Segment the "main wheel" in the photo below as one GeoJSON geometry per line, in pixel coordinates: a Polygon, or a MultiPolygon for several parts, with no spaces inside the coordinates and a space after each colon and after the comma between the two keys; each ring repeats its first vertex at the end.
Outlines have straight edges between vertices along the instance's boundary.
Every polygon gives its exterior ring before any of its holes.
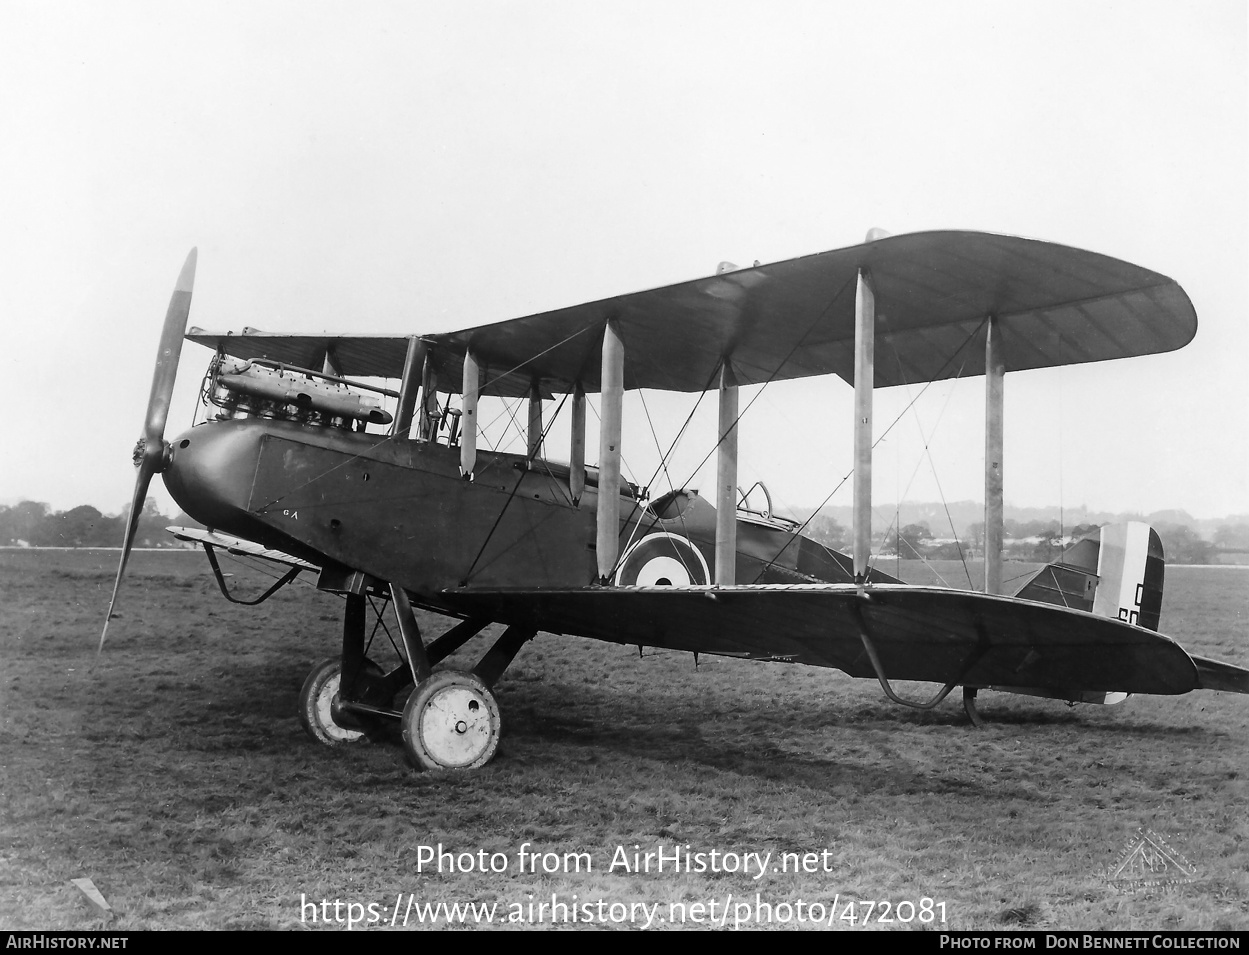
{"type": "Polygon", "coordinates": [[[366,739],[367,735],[362,728],[344,726],[335,721],[333,713],[334,702],[340,690],[341,676],[341,661],[337,658],[330,658],[317,665],[309,674],[300,693],[299,704],[299,718],[304,730],[315,740],[327,746],[339,746],[359,742],[366,739]]]}
{"type": "Polygon", "coordinates": [[[497,749],[501,727],[499,711],[492,693],[475,674],[457,670],[436,671],[413,690],[404,708],[401,724],[405,751],[414,765],[428,769],[476,769],[488,763],[497,749]]]}

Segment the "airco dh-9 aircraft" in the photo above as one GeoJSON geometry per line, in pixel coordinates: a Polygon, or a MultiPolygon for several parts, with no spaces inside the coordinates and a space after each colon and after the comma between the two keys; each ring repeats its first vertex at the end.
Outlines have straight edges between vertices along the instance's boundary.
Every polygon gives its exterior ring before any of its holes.
{"type": "Polygon", "coordinates": [[[159,472],[176,503],[208,529],[174,529],[185,539],[201,542],[227,598],[215,548],[266,557],[290,568],[264,597],[305,569],[318,574],[318,588],[346,595],[341,654],[312,671],[301,694],[300,718],[312,737],[331,746],[362,739],[388,720],[399,720],[409,760],[426,768],[480,768],[496,753],[501,717],[491,689],[522,646],[541,630],[625,644],[839,668],[854,677],[874,678],[898,704],[933,708],[958,686],[974,724],[976,690],[988,688],[1079,702],[1111,703],[1133,693],[1180,694],[1199,688],[1249,693],[1249,670],[1194,656],[1158,631],[1165,569],[1158,534],[1142,523],[1101,527],[1008,595],[1002,594],[1002,416],[1005,372],[1158,353],[1182,347],[1196,334],[1195,309],[1178,283],[1162,275],[1103,255],[1021,237],[950,231],[889,236],[875,229],[861,245],[751,268],[722,267],[714,276],[451,333],[402,336],[304,336],[186,331],[196,259],[193,249],[178,280],[163,329],[144,431],[135,453],[138,474],[109,616],[113,611],[150,479],[159,472]],[[986,377],[986,561],[984,593],[906,584],[869,567],[873,388],[961,376],[986,377]],[[804,526],[748,504],[736,486],[740,386],[832,374],[855,386],[853,555],[846,557],[803,535],[804,526]],[[715,502],[686,487],[653,498],[621,477],[622,398],[629,388],[719,394],[715,502]],[[215,350],[201,394],[213,417],[166,442],[164,432],[183,337],[215,350]],[[527,454],[479,450],[479,397],[528,398],[527,454]],[[387,672],[365,656],[369,605],[396,614],[403,659],[387,672]],[[572,419],[568,464],[546,458],[547,405],[557,397],[572,419]],[[506,627],[471,672],[437,666],[492,622],[506,627]],[[586,395],[600,393],[601,421],[597,466],[586,461],[586,395]],[[450,626],[430,641],[419,631],[414,606],[446,616],[450,626]],[[929,701],[903,700],[894,681],[925,681],[941,687],[929,701]],[[399,379],[398,393],[378,387],[377,379],[399,379]]]}

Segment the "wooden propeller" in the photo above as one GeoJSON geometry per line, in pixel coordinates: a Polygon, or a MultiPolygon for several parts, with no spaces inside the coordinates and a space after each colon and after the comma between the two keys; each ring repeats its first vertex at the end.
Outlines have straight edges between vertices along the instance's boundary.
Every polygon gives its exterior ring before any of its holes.
{"type": "Polygon", "coordinates": [[[165,469],[168,463],[168,448],[164,441],[164,432],[172,396],[183,339],[187,326],[198,251],[193,248],[188,255],[174,289],[163,326],[155,364],[154,375],[141,438],[135,447],[134,460],[137,472],[119,565],[105,623],[101,635],[97,653],[102,650],[136,532],[152,477],[165,469]]]}

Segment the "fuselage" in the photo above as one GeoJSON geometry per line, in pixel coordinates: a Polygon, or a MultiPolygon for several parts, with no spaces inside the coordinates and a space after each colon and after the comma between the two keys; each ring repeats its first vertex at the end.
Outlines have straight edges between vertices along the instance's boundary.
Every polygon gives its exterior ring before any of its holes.
{"type": "MultiPolygon", "coordinates": [[[[460,475],[458,449],[443,444],[262,418],[242,418],[199,425],[175,437],[165,483],[180,507],[205,525],[312,561],[362,571],[428,599],[449,590],[516,588],[536,590],[584,587],[598,583],[595,555],[596,472],[590,468],[581,500],[572,499],[567,466],[505,453],[481,452],[471,481],[460,475]]],[[[715,509],[695,491],[683,490],[647,503],[633,487],[621,482],[620,560],[612,583],[706,584],[714,551],[715,509]]],[[[850,582],[848,559],[800,535],[791,522],[748,515],[738,519],[738,582],[747,583],[850,582]]]]}

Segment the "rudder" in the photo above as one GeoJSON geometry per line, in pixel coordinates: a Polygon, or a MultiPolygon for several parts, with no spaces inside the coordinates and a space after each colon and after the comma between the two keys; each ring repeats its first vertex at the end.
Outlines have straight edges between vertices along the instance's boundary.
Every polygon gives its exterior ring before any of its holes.
{"type": "Polygon", "coordinates": [[[1161,540],[1152,527],[1142,521],[1105,525],[1071,545],[1055,563],[1046,566],[1026,582],[1015,595],[1019,598],[1049,603],[1087,611],[1155,631],[1159,628],[1163,592],[1165,561],[1161,540]]]}

